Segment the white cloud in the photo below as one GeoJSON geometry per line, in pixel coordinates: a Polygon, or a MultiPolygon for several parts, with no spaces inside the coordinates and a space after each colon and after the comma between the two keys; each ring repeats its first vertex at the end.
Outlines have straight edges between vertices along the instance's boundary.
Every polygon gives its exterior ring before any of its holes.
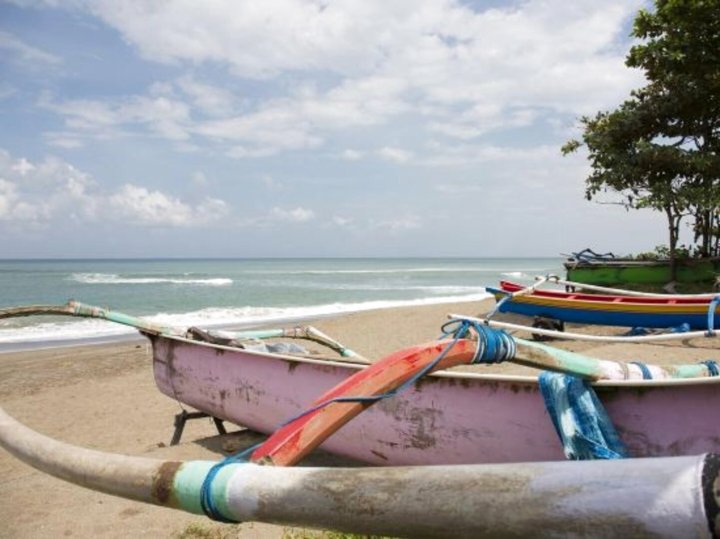
{"type": "Polygon", "coordinates": [[[62,58],[36,47],[31,46],[8,32],[0,31],[0,50],[7,50],[16,63],[26,68],[33,69],[45,68],[55,66],[62,64],[62,58]]]}
{"type": "Polygon", "coordinates": [[[88,194],[95,184],[88,175],[59,159],[54,157],[48,157],[39,163],[32,163],[25,158],[16,159],[9,152],[0,149],[0,220],[29,224],[33,226],[40,226],[54,218],[93,219],[97,206],[93,197],[88,194]]]}
{"type": "Polygon", "coordinates": [[[67,219],[86,223],[95,222],[101,215],[104,220],[129,221],[138,225],[182,227],[204,226],[224,218],[230,211],[225,201],[209,197],[195,205],[188,204],[175,197],[159,191],[127,184],[115,192],[105,191],[87,174],[62,160],[55,157],[47,157],[42,161],[34,163],[24,158],[15,158],[7,151],[0,149],[0,221],[28,224],[35,227],[50,226],[54,223],[67,219]]]}
{"type": "Polygon", "coordinates": [[[151,191],[144,187],[126,184],[116,193],[109,198],[110,206],[116,210],[120,217],[128,219],[135,224],[144,225],[179,227],[189,227],[207,224],[220,219],[227,213],[227,206],[222,200],[207,198],[201,203],[195,206],[188,205],[176,198],[167,195],[159,191],[151,191]]]}
{"type": "Polygon", "coordinates": [[[509,146],[500,146],[485,144],[469,144],[455,143],[451,145],[431,140],[427,145],[427,155],[419,160],[423,165],[435,167],[450,166],[461,166],[482,163],[546,163],[550,160],[559,158],[561,154],[559,147],[547,145],[537,146],[526,148],[520,148],[509,146]]]}
{"type": "Polygon", "coordinates": [[[340,227],[346,227],[352,224],[353,224],[354,220],[353,218],[345,217],[336,215],[332,217],[332,223],[340,227]]]}
{"type": "Polygon", "coordinates": [[[203,112],[210,115],[223,115],[231,113],[237,106],[237,100],[232,93],[224,89],[197,81],[194,77],[183,77],[178,81],[178,85],[186,95],[190,97],[194,105],[203,112]]]}
{"type": "Polygon", "coordinates": [[[360,159],[364,156],[364,152],[356,150],[350,149],[345,149],[340,155],[342,159],[350,161],[355,161],[360,159]]]}
{"type": "Polygon", "coordinates": [[[201,171],[196,171],[192,176],[191,180],[194,185],[201,187],[207,186],[209,182],[207,176],[201,171]]]}
{"type": "Polygon", "coordinates": [[[384,147],[377,151],[378,155],[387,160],[402,164],[409,162],[413,157],[413,153],[399,148],[389,147],[384,147]]]}
{"type": "Polygon", "coordinates": [[[376,229],[380,229],[394,234],[416,229],[421,228],[422,224],[419,217],[412,215],[405,216],[392,219],[380,220],[371,220],[370,227],[376,229]]]}
{"type": "MultiPolygon", "coordinates": [[[[205,65],[227,67],[237,80],[258,79],[258,84],[273,84],[270,96],[249,100],[195,74],[154,85],[147,94],[108,101],[82,100],[53,103],[51,108],[66,118],[66,127],[84,136],[105,137],[144,132],[187,145],[189,139],[205,145],[220,146],[221,151],[235,158],[268,157],[284,151],[311,150],[324,145],[336,133],[412,120],[430,133],[451,139],[471,140],[494,131],[530,126],[546,113],[577,115],[614,105],[643,81],[639,74],[624,67],[620,32],[643,0],[575,1],[570,7],[562,0],[532,0],[480,11],[452,0],[353,1],[328,3],[293,0],[269,0],[258,4],[218,0],[212,4],[172,1],[160,3],[127,0],[119,10],[114,0],[81,1],[77,3],[116,29],[148,59],[190,67],[205,65]]],[[[54,139],[57,145],[72,146],[74,138],[65,136],[54,139]]],[[[387,158],[406,163],[411,157],[387,154],[387,158]]],[[[392,146],[390,140],[375,142],[392,146]]]]}
{"type": "Polygon", "coordinates": [[[43,96],[38,105],[65,116],[66,131],[64,135],[54,135],[56,144],[61,145],[68,140],[74,141],[87,136],[100,139],[126,135],[133,131],[150,134],[158,137],[175,141],[182,141],[189,138],[190,115],[188,105],[179,100],[163,96],[136,96],[124,99],[107,101],[84,99],[56,101],[47,96],[43,96]]]}
{"type": "Polygon", "coordinates": [[[290,209],[285,209],[278,207],[273,207],[271,210],[269,215],[271,220],[298,223],[309,222],[315,218],[315,214],[312,210],[301,207],[298,207],[290,209]]]}

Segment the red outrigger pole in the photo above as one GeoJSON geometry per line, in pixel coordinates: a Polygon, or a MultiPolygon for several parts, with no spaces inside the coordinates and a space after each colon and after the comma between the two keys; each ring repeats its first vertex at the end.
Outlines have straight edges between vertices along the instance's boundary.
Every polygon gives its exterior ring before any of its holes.
{"type": "Polygon", "coordinates": [[[378,396],[396,389],[432,363],[447,347],[452,346],[445,355],[429,372],[469,363],[474,359],[478,342],[465,339],[457,340],[453,346],[454,339],[447,339],[404,349],[387,356],[345,380],[315,400],[311,406],[310,411],[290,421],[277,430],[259,447],[251,454],[251,462],[283,466],[293,466],[353,418],[376,402],[368,397],[378,396]],[[331,402],[323,406],[323,403],[339,398],[354,398],[366,398],[353,402],[331,402]]]}

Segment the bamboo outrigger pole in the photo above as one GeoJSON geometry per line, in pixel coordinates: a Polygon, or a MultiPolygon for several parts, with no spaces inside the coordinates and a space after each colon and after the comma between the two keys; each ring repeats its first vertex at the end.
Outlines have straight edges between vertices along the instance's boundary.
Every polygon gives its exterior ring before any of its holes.
{"type": "MultiPolygon", "coordinates": [[[[524,537],[542,534],[548,536],[716,537],[720,532],[720,455],[708,454],[690,457],[486,465],[425,466],[368,468],[279,468],[245,463],[228,464],[218,474],[209,493],[228,521],[253,521],[336,530],[364,534],[435,537],[524,537]]],[[[0,444],[19,459],[40,470],[77,485],[124,498],[201,514],[201,487],[214,461],[166,461],[113,454],[73,446],[41,435],[24,426],[0,409],[0,444]]]]}
{"type": "MultiPolygon", "coordinates": [[[[515,357],[507,360],[522,365],[572,374],[595,380],[606,379],[615,380],[643,378],[643,370],[638,365],[595,358],[520,339],[515,338],[518,348],[515,357]]],[[[66,305],[37,305],[0,309],[0,319],[22,316],[45,315],[61,315],[102,319],[132,327],[149,334],[186,338],[191,330],[169,326],[164,326],[119,312],[70,300],[66,305]]],[[[313,328],[293,328],[273,330],[253,330],[235,333],[225,332],[229,336],[241,339],[246,338],[293,337],[307,338],[328,346],[349,359],[361,363],[368,364],[368,360],[313,328]]],[[[709,376],[709,368],[701,363],[668,367],[646,365],[653,377],[657,379],[676,378],[692,378],[709,376]]],[[[450,315],[459,320],[465,320],[483,325],[501,327],[509,324],[458,315],[450,315]]]]}

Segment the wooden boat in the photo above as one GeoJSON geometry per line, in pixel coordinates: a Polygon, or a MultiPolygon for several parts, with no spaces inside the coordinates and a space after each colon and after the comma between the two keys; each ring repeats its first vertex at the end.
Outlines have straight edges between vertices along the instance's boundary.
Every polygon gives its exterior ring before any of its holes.
{"type": "MultiPolygon", "coordinates": [[[[506,376],[468,372],[443,372],[428,376],[392,399],[381,400],[321,444],[329,451],[374,464],[442,464],[546,461],[564,459],[563,449],[544,408],[536,377],[506,376]]],[[[213,337],[206,332],[156,326],[141,319],[72,302],[66,306],[13,309],[13,313],[69,314],[107,319],[139,328],[152,342],[154,380],[162,393],[212,416],[270,434],[288,420],[308,409],[316,399],[368,366],[353,360],[352,354],[338,344],[334,347],[351,357],[341,361],[257,351],[235,347],[233,339],[213,337]]],[[[516,357],[515,362],[578,373],[594,379],[630,376],[631,380],[599,380],[595,389],[632,456],[638,457],[689,454],[720,450],[720,439],[716,431],[715,411],[720,404],[720,377],[709,377],[704,365],[680,367],[666,376],[680,376],[689,379],[643,380],[643,372],[634,365],[605,362],[517,339],[526,349],[523,359],[516,357]]],[[[418,348],[414,358],[439,344],[435,342],[418,348]]],[[[268,336],[283,334],[278,330],[263,333],[268,336]]],[[[234,334],[239,339],[247,334],[234,334]]]]}
{"type": "MultiPolygon", "coordinates": [[[[623,380],[598,380],[593,385],[632,457],[649,457],[622,461],[546,462],[563,460],[563,451],[541,401],[537,378],[437,371],[399,394],[374,405],[340,402],[321,407],[321,415],[300,414],[302,436],[314,434],[304,428],[327,411],[335,418],[349,406],[368,409],[324,442],[324,449],[375,464],[421,464],[425,466],[343,469],[283,468],[229,460],[219,463],[202,461],[174,462],[101,453],[51,440],[17,423],[0,409],[0,444],[26,462],[46,472],[87,487],[139,501],[172,507],[229,521],[251,520],[337,529],[351,532],[411,536],[446,536],[448,528],[459,536],[531,534],[540,527],[547,533],[590,535],[644,534],[666,536],[710,536],[718,532],[720,456],[703,453],[720,451],[715,409],[720,405],[720,379],[705,365],[680,366],[655,373],[673,379],[641,380],[639,368],[590,358],[519,340],[517,346],[529,346],[513,361],[580,373],[588,379],[622,376],[623,380]]],[[[286,331],[223,333],[163,327],[119,313],[72,302],[65,306],[40,306],[0,310],[0,318],[41,313],[102,318],[136,327],[152,341],[154,378],[162,393],[214,416],[264,432],[274,432],[279,424],[308,410],[317,395],[346,395],[363,383],[383,388],[404,378],[406,366],[422,366],[425,370],[463,362],[474,342],[458,334],[449,344],[437,341],[394,353],[370,368],[342,345],[313,332],[295,332],[324,342],[347,359],[340,361],[253,350],[239,342],[247,337],[294,336],[286,331]],[[442,349],[435,361],[426,361],[442,349]],[[374,384],[375,375],[384,385],[374,384]]]]}
{"type": "MultiPolygon", "coordinates": [[[[519,462],[560,460],[564,458],[562,447],[545,410],[536,378],[459,372],[446,372],[429,376],[400,395],[371,407],[329,438],[321,447],[331,452],[375,464],[442,464],[519,462]]],[[[151,336],[153,347],[153,366],[156,384],[162,393],[214,416],[270,434],[282,423],[306,410],[315,398],[361,369],[364,365],[252,352],[165,336],[151,336]]],[[[720,451],[715,412],[720,403],[720,377],[686,380],[646,380],[597,382],[595,389],[633,457],[660,456],[720,451]]]]}
{"type": "Polygon", "coordinates": [[[662,286],[674,280],[683,283],[704,283],[713,284],[720,273],[720,258],[681,259],[677,261],[676,277],[673,279],[670,259],[646,260],[630,259],[604,255],[583,255],[588,249],[567,258],[564,262],[567,280],[580,283],[604,286],[651,285],[662,286]]]}
{"type": "MultiPolygon", "coordinates": [[[[692,298],[676,296],[634,296],[569,293],[560,291],[535,289],[526,294],[516,295],[498,304],[498,311],[553,319],[565,322],[633,327],[658,328],[669,328],[687,324],[692,329],[707,329],[709,321],[714,328],[720,321],[720,316],[711,298],[692,298]],[[713,304],[713,315],[709,320],[707,312],[713,304]]],[[[524,286],[501,280],[500,289],[487,288],[499,302],[511,294],[521,291],[524,286]]]]}

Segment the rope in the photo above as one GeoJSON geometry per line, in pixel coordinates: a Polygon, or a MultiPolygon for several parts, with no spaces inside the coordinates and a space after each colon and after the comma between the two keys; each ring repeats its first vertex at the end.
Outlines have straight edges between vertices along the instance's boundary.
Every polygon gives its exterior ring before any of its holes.
{"type": "Polygon", "coordinates": [[[591,248],[586,248],[579,252],[573,252],[571,253],[576,260],[581,261],[586,261],[588,262],[596,260],[607,260],[614,259],[615,255],[611,252],[605,253],[595,253],[591,248]]]}
{"type": "Polygon", "coordinates": [[[639,367],[642,373],[642,376],[644,380],[649,380],[653,378],[651,372],[646,364],[638,361],[629,362],[629,364],[631,364],[635,365],[639,367]]]}
{"type": "MultiPolygon", "coordinates": [[[[504,331],[494,329],[471,320],[455,319],[449,321],[442,326],[443,336],[452,335],[453,339],[438,355],[435,359],[396,388],[380,395],[366,396],[336,397],[322,402],[285,421],[276,428],[280,428],[302,417],[333,403],[339,402],[372,403],[389,398],[405,390],[436,367],[439,362],[445,357],[459,340],[467,336],[471,328],[477,332],[478,337],[476,351],[473,358],[472,363],[497,363],[514,357],[516,350],[514,339],[504,331]]],[[[215,504],[211,494],[212,484],[220,470],[226,465],[236,462],[246,462],[254,450],[262,444],[258,444],[235,455],[230,456],[214,465],[209,471],[203,482],[201,490],[201,506],[205,515],[214,520],[222,522],[234,522],[223,515],[215,504]]]]}
{"type": "Polygon", "coordinates": [[[513,338],[502,330],[496,330],[472,320],[458,319],[452,319],[444,324],[441,329],[444,337],[452,335],[453,339],[440,353],[435,359],[396,388],[380,395],[364,396],[336,397],[322,402],[285,421],[278,428],[282,427],[306,415],[314,412],[332,403],[339,402],[374,403],[378,401],[392,397],[408,388],[436,367],[459,340],[466,337],[471,326],[478,334],[478,342],[475,354],[471,363],[497,363],[511,359],[515,356],[516,346],[513,338]],[[446,331],[452,324],[459,326],[455,329],[446,331]]]}
{"type": "Polygon", "coordinates": [[[258,443],[238,453],[231,455],[220,461],[211,467],[202,483],[200,500],[203,513],[212,520],[225,523],[237,523],[238,521],[227,518],[219,509],[212,495],[212,484],[222,468],[230,464],[240,462],[248,462],[248,458],[252,453],[262,443],[258,443]]]}
{"type": "Polygon", "coordinates": [[[720,376],[720,369],[717,362],[713,360],[704,360],[699,363],[706,366],[711,377],[720,376]]]}
{"type": "Polygon", "coordinates": [[[640,327],[634,327],[622,335],[627,336],[639,336],[648,335],[649,333],[650,332],[646,329],[648,328],[640,327]]]}
{"type": "Polygon", "coordinates": [[[514,358],[516,353],[516,343],[512,336],[502,330],[495,329],[476,320],[461,318],[453,318],[440,327],[444,337],[451,335],[456,339],[465,338],[468,334],[470,329],[474,329],[477,335],[477,347],[471,364],[483,363],[500,363],[514,358]]]}
{"type": "MultiPolygon", "coordinates": [[[[372,403],[389,398],[405,390],[436,367],[439,362],[445,357],[459,340],[465,338],[472,328],[476,331],[478,337],[476,351],[471,363],[498,363],[515,357],[516,347],[514,339],[503,330],[497,330],[472,320],[460,319],[453,319],[442,325],[442,332],[445,337],[452,335],[452,340],[438,355],[435,359],[396,388],[380,395],[366,396],[336,397],[322,402],[285,421],[276,428],[280,428],[302,417],[320,409],[332,403],[339,402],[372,403]]],[[[212,496],[212,486],[213,482],[222,468],[229,464],[237,462],[247,462],[248,458],[261,443],[218,462],[208,471],[201,488],[201,507],[205,515],[214,520],[227,523],[236,522],[224,516],[215,503],[212,496]]]]}

